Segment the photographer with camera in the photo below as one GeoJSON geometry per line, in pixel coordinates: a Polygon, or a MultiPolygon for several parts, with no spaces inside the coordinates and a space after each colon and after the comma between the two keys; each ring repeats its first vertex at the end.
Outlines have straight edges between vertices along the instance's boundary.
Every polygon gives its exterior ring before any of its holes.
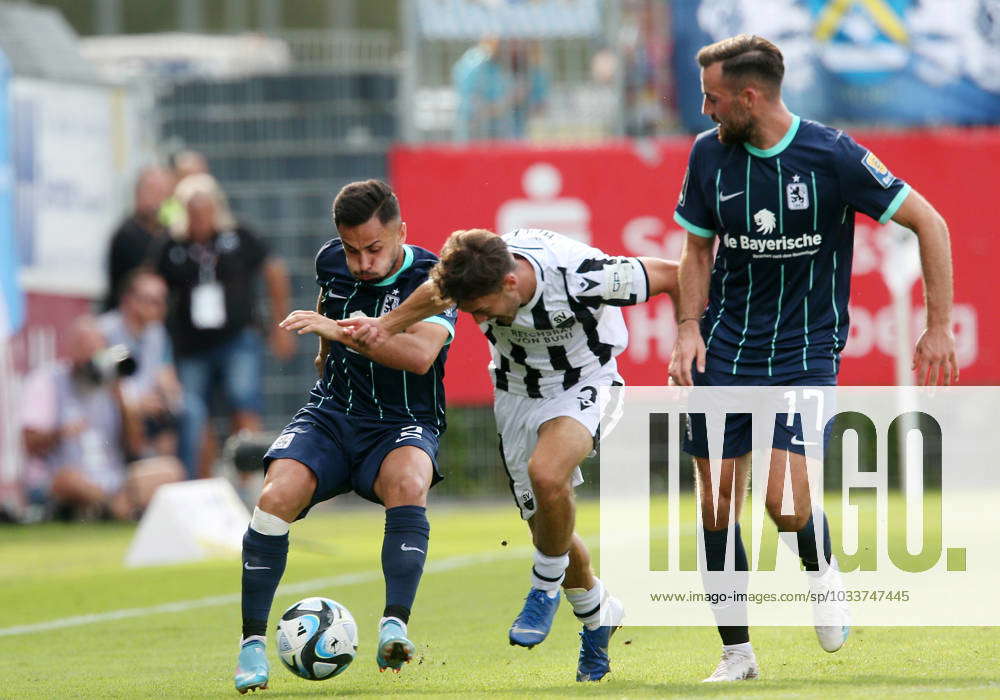
{"type": "Polygon", "coordinates": [[[130,273],[123,283],[119,308],[98,316],[98,323],[109,345],[124,345],[137,364],[136,373],[122,379],[123,399],[142,425],[142,443],[138,452],[130,455],[136,457],[177,454],[177,424],[183,408],[182,389],[174,368],[170,343],[164,323],[167,306],[167,287],[165,281],[148,267],[140,267],[130,273]]]}
{"type": "Polygon", "coordinates": [[[50,506],[55,514],[78,517],[127,519],[137,517],[160,485],[181,479],[183,470],[174,457],[155,457],[128,463],[125,455],[139,453],[142,443],[141,425],[123,399],[122,377],[133,374],[137,367],[124,345],[108,347],[96,320],[88,315],[74,320],[69,332],[67,361],[40,368],[28,376],[22,407],[22,428],[26,451],[40,469],[41,483],[34,484],[35,495],[47,492],[50,506]]]}

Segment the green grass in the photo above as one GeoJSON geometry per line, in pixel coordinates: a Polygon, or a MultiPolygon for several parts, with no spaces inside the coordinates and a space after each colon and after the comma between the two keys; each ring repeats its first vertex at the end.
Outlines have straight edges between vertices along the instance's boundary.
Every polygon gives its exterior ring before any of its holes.
{"type": "MultiPolygon", "coordinates": [[[[821,651],[810,628],[755,628],[752,635],[763,675],[761,681],[721,687],[699,685],[718,660],[719,644],[714,628],[625,628],[612,640],[613,673],[601,684],[574,683],[578,628],[565,601],[549,640],[532,651],[508,646],[505,633],[528,586],[527,530],[510,505],[477,504],[462,506],[432,506],[431,554],[410,627],[420,657],[399,675],[377,673],[372,640],[383,603],[383,586],[378,573],[383,514],[374,506],[316,512],[293,528],[291,553],[283,584],[358,572],[372,572],[370,581],[277,596],[271,619],[306,594],[332,597],[349,607],[360,625],[359,657],[341,677],[318,683],[300,680],[282,668],[271,645],[272,679],[266,698],[318,695],[438,697],[498,696],[525,697],[577,695],[627,697],[712,696],[850,697],[899,696],[926,693],[999,697],[1000,630],[996,628],[875,628],[855,630],[848,644],[835,655],[821,651]],[[441,572],[434,563],[462,556],[480,556],[479,560],[441,572]]],[[[56,630],[0,637],[0,698],[125,697],[236,697],[231,683],[241,616],[237,602],[184,611],[140,616],[56,630]]],[[[51,525],[0,528],[0,629],[78,615],[238,593],[241,572],[236,558],[189,565],[127,570],[120,565],[134,528],[120,525],[51,525]]],[[[597,506],[588,502],[580,507],[579,531],[596,546],[597,506]]]]}

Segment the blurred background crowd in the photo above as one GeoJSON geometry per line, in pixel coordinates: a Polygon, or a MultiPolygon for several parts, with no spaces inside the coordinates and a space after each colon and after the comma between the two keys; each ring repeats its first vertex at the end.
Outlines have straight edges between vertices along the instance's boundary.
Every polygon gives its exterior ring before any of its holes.
{"type": "MultiPolygon", "coordinates": [[[[669,220],[692,134],[707,128],[693,53],[703,44],[748,30],[778,42],[786,59],[785,99],[794,112],[856,130],[892,169],[930,197],[951,223],[956,262],[956,327],[963,378],[980,385],[1000,381],[1000,327],[986,305],[991,285],[978,266],[1000,250],[970,218],[1000,183],[1000,6],[998,0],[451,0],[168,0],[54,0],[0,3],[0,517],[20,521],[60,518],[135,518],[161,483],[226,473],[249,500],[255,498],[259,449],[303,402],[314,377],[315,342],[281,332],[275,325],[290,309],[315,307],[313,256],[334,232],[329,209],[338,188],[355,179],[383,178],[397,189],[412,242],[435,250],[452,228],[543,226],[618,253],[678,257],[684,234],[669,220]]],[[[855,251],[853,327],[845,358],[844,383],[906,384],[905,350],[922,321],[913,246],[894,228],[859,222],[855,251]]],[[[438,492],[453,495],[503,494],[507,485],[495,451],[483,342],[463,321],[448,368],[449,425],[440,456],[448,477],[438,492]]],[[[632,342],[621,364],[630,384],[663,384],[675,327],[668,299],[628,314],[632,342]]]]}

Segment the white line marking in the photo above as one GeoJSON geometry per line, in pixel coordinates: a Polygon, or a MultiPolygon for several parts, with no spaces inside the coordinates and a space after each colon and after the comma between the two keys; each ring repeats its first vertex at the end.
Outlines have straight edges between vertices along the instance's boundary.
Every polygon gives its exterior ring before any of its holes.
{"type": "MultiPolygon", "coordinates": [[[[0,637],[21,635],[165,613],[177,613],[202,608],[237,604],[242,600],[239,592],[137,608],[128,608],[68,617],[41,622],[0,628],[0,637]]],[[[288,595],[306,593],[314,593],[316,588],[362,584],[383,579],[381,570],[371,570],[280,585],[275,595],[288,595]]],[[[501,553],[456,556],[428,563],[424,571],[426,575],[531,553],[529,548],[517,548],[501,553]]]]}

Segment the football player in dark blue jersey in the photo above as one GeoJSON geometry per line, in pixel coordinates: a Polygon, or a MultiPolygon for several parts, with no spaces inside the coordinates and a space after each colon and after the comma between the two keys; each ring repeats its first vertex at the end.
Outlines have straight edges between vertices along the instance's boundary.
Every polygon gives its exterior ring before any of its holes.
{"type": "MultiPolygon", "coordinates": [[[[702,48],[698,55],[704,96],[703,109],[719,126],[696,137],[674,218],[689,233],[680,264],[679,331],[670,366],[671,380],[680,385],[835,386],[841,353],[848,335],[848,307],[855,211],[859,211],[884,224],[891,219],[917,233],[926,294],[927,325],[916,345],[914,367],[921,382],[951,384],[959,379],[951,324],[952,274],[949,235],[945,221],[925,199],[844,132],[791,114],[781,99],[783,57],[777,46],[759,36],[741,35],[702,48]]],[[[767,510],[780,530],[797,533],[798,550],[814,593],[842,588],[824,514],[810,505],[806,461],[798,421],[777,421],[768,478],[767,510]],[[795,515],[781,515],[781,493],[786,460],[790,460],[795,515]]],[[[724,569],[730,503],[738,520],[745,490],[751,447],[750,417],[729,416],[726,423],[718,501],[714,503],[704,420],[691,419],[686,449],[696,458],[701,487],[707,570],[724,569]]],[[[758,670],[745,621],[745,606],[739,625],[720,625],[724,656],[709,681],[755,679],[758,670]]],[[[847,605],[814,605],[814,621],[821,646],[828,651],[840,649],[850,628],[847,605]]],[[[736,571],[748,570],[738,522],[734,524],[736,571]]]]}
{"type": "Polygon", "coordinates": [[[375,349],[361,347],[343,332],[335,319],[386,314],[424,282],[438,257],[426,250],[405,243],[406,231],[395,195],[383,181],[371,180],[345,185],[333,202],[333,217],[340,238],[325,243],[315,259],[320,290],[316,311],[295,310],[279,325],[290,332],[317,334],[321,341],[316,363],[320,376],[306,403],[274,442],[265,457],[266,479],[243,542],[242,603],[243,630],[235,683],[240,692],[267,687],[269,671],[265,652],[266,625],[274,594],[286,564],[289,524],[305,515],[312,505],[352,490],[387,509],[381,560],[386,583],[386,604],[380,624],[376,660],[380,670],[397,670],[414,655],[415,647],[407,637],[407,624],[427,553],[429,528],[425,510],[428,488],[441,479],[436,460],[439,439],[445,428],[443,376],[448,344],[454,334],[454,308],[425,319],[375,349]]]}

